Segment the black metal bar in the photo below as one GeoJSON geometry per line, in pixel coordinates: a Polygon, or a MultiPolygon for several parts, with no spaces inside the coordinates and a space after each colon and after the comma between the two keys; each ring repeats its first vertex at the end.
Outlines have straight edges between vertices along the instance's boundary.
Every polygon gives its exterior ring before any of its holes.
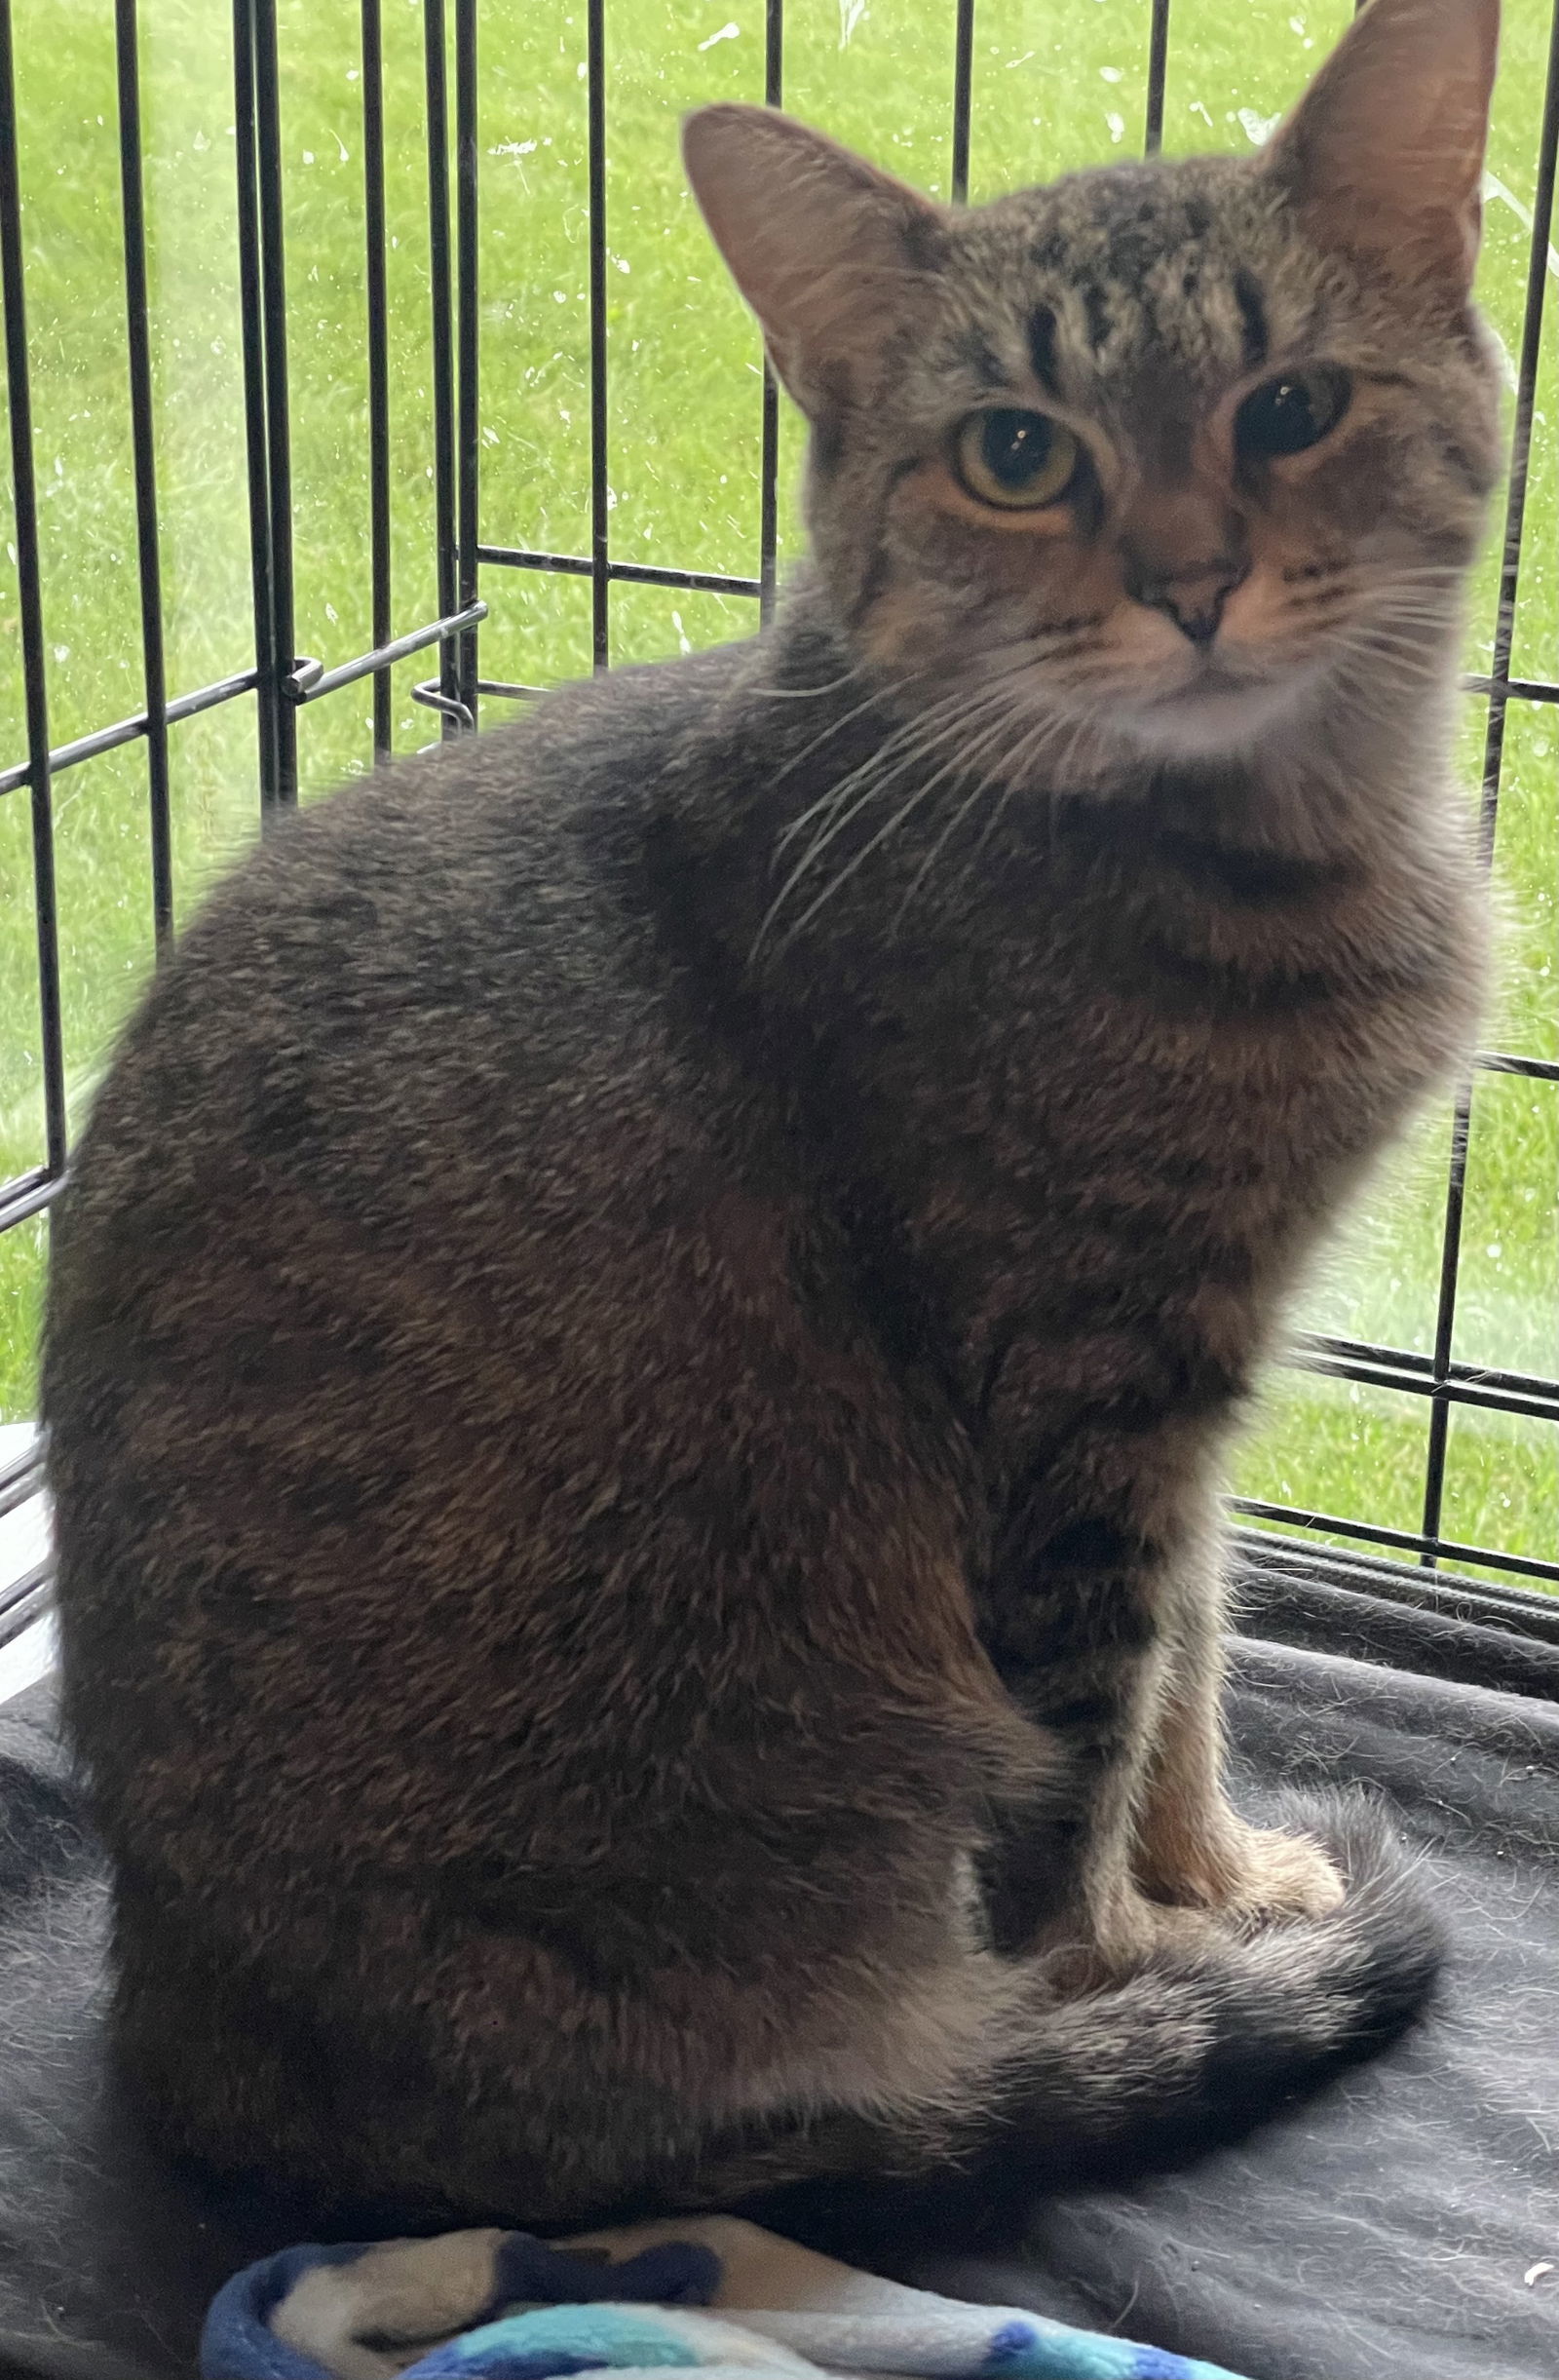
{"type": "MultiPolygon", "coordinates": [[[[705,573],[611,562],[608,567],[610,577],[637,578],[643,583],[761,596],[762,581],[716,573],[705,573]]],[[[589,576],[594,566],[589,557],[576,557],[478,543],[477,560],[516,567],[563,570],[589,576]]],[[[1504,680],[1503,691],[1515,700],[1559,701],[1559,688],[1534,681],[1504,680]]],[[[1492,680],[1464,679],[1464,688],[1476,692],[1488,692],[1492,680]]]]}
{"type": "MultiPolygon", "coordinates": [[[[47,757],[52,777],[146,735],[149,725],[148,714],[141,712],[53,749],[47,757]]],[[[171,725],[256,689],[258,672],[253,669],[164,704],[164,714],[171,725]]],[[[30,760],[0,771],[0,797],[31,782],[30,760]]]]}
{"type": "MultiPolygon", "coordinates": [[[[393,560],[391,496],[386,191],[383,50],[381,0],[361,0],[369,466],[371,639],[376,650],[388,645],[393,635],[393,560]]],[[[388,667],[374,674],[372,731],[375,766],[385,764],[393,748],[393,685],[388,667]]]]}
{"type": "Polygon", "coordinates": [[[1292,1526],[1381,1544],[1419,1555],[1426,1567],[1443,1558],[1559,1583],[1559,1563],[1513,1555],[1328,1515],[1238,1497],[1229,1499],[1231,1510],[1255,1517],[1274,1520],[1292,1526]]]}
{"type": "MultiPolygon", "coordinates": [[[[1556,157],[1559,153],[1559,9],[1552,13],[1511,442],[1510,463],[1494,641],[1482,787],[1481,822],[1485,858],[1492,862],[1507,713],[1505,686],[1512,657],[1534,414],[1554,209],[1556,157]]],[[[1453,1119],[1434,1342],[1435,1377],[1447,1379],[1454,1341],[1472,1093],[1470,1080],[1460,1089],[1453,1119]]],[[[1431,1549],[1438,1534],[1443,1507],[1450,1402],[1441,1396],[1430,1410],[1423,1507],[1423,1536],[1431,1549]]],[[[1434,1565],[1432,1549],[1423,1555],[1426,1566],[1434,1565]]]]}
{"type": "MultiPolygon", "coordinates": [[[[1454,1337],[1471,1100],[1470,1079],[1459,1089],[1454,1109],[1432,1361],[1435,1381],[1442,1384],[1448,1377],[1454,1337]]],[[[1451,1402],[1442,1395],[1437,1395],[1430,1410],[1426,1444],[1422,1534],[1431,1547],[1438,1535],[1443,1505],[1451,1402]]],[[[1425,1567],[1434,1567],[1433,1551],[1425,1551],[1425,1567]]]]}
{"type": "Polygon", "coordinates": [[[53,1563],[46,1562],[35,1566],[22,1577],[10,1584],[0,1595],[0,1647],[11,1643],[51,1608],[52,1600],[53,1563]]]}
{"type": "Polygon", "coordinates": [[[44,1485],[44,1468],[40,1440],[34,1439],[22,1455],[0,1468],[0,1517],[4,1517],[28,1502],[41,1491],[44,1485]]]}
{"type": "MultiPolygon", "coordinates": [[[[453,303],[449,206],[447,48],[443,0],[424,0],[424,42],[428,166],[437,585],[439,614],[447,617],[459,609],[456,503],[456,452],[453,303]]],[[[439,689],[450,704],[459,704],[456,663],[451,646],[440,652],[439,689]]],[[[445,736],[457,732],[453,710],[442,711],[445,736]]]]}
{"type": "Polygon", "coordinates": [[[261,310],[263,335],[270,591],[273,628],[270,683],[262,680],[261,697],[273,705],[276,776],[261,797],[271,810],[294,806],[297,798],[296,724],[285,692],[295,647],[292,502],[280,90],[276,0],[248,0],[252,11],[261,310]]]}
{"type": "Polygon", "coordinates": [[[690,571],[608,560],[603,565],[591,557],[569,556],[482,544],[477,549],[478,561],[512,568],[531,569],[594,578],[600,573],[609,581],[739,595],[762,599],[762,581],[723,574],[690,571]]]}
{"type": "Polygon", "coordinates": [[[1475,1062],[1481,1069],[1550,1082],[1559,1082],[1559,1062],[1501,1053],[1485,1053],[1478,1056],[1475,1062]]]}
{"type": "Polygon", "coordinates": [[[974,19],[974,0],[957,0],[955,30],[954,88],[952,141],[951,195],[954,205],[966,205],[968,196],[972,83],[972,61],[974,19]]]}
{"type": "MultiPolygon", "coordinates": [[[[456,275],[457,398],[457,528],[459,560],[456,604],[478,620],[482,615],[475,607],[478,580],[479,447],[479,366],[477,39],[476,0],[455,0],[456,275]]],[[[461,700],[475,716],[478,667],[478,638],[475,623],[460,634],[453,649],[456,686],[461,700]]]]}
{"type": "MultiPolygon", "coordinates": [[[[1433,1361],[1429,1356],[1382,1344],[1306,1333],[1296,1340],[1297,1349],[1377,1364],[1416,1375],[1426,1382],[1434,1381],[1433,1361]]],[[[1512,1372],[1482,1365],[1452,1363],[1448,1367],[1451,1384],[1460,1382],[1490,1390],[1507,1390],[1515,1395],[1559,1400],[1559,1378],[1512,1372]]]]}
{"type": "Polygon", "coordinates": [[[55,1176],[62,1172],[66,1151],[66,1111],[51,777],[49,767],[48,702],[25,296],[11,0],[0,0],[0,295],[3,305],[21,654],[28,754],[46,1172],[55,1176]]]}
{"type": "Polygon", "coordinates": [[[142,160],[136,0],[115,0],[116,52],[129,380],[145,701],[151,867],[155,946],[160,955],[171,940],[173,913],[170,769],[162,601],[142,160]]]}
{"type": "Polygon", "coordinates": [[[265,355],[262,317],[262,287],[252,0],[234,0],[233,17],[238,251],[252,610],[254,628],[258,763],[262,816],[273,800],[278,772],[277,737],[278,682],[271,583],[270,496],[265,401],[265,355]]]}
{"type": "Polygon", "coordinates": [[[1481,1620],[1559,1645],[1559,1597],[1509,1582],[1493,1583],[1457,1574],[1431,1574],[1357,1543],[1314,1549],[1291,1535],[1236,1526],[1230,1531],[1231,1547],[1247,1567],[1280,1571],[1296,1563],[1391,1600],[1468,1620],[1481,1620]]]}
{"type": "Polygon", "coordinates": [[[1161,148],[1167,66],[1170,0],[1153,0],[1151,20],[1144,142],[1145,154],[1150,157],[1158,155],[1161,148]]]}
{"type": "MultiPolygon", "coordinates": [[[[475,733],[476,725],[475,713],[460,697],[446,694],[437,679],[414,684],[411,690],[413,701],[437,712],[446,724],[446,733],[475,733]]],[[[419,748],[428,750],[435,747],[419,748]]]]}
{"type": "Polygon", "coordinates": [[[369,675],[386,672],[397,663],[437,643],[446,645],[487,616],[487,606],[480,600],[443,619],[407,633],[387,644],[329,670],[311,658],[300,658],[286,683],[287,698],[296,706],[311,703],[369,675]]]}
{"type": "MultiPolygon", "coordinates": [[[[767,622],[773,612],[777,581],[779,443],[780,423],[778,382],[766,352],[763,359],[760,469],[760,622],[767,622]]],[[[783,0],[765,0],[765,104],[777,107],[782,103],[783,49],[783,0]]]]}
{"type": "MultiPolygon", "coordinates": [[[[762,582],[716,573],[701,573],[614,561],[608,570],[612,579],[691,592],[706,592],[761,599],[762,582]]],[[[148,715],[141,711],[50,750],[50,774],[56,776],[147,734],[148,715]]],[[[256,690],[260,680],[258,669],[250,669],[166,702],[166,717],[171,726],[256,690]]],[[[477,545],[477,561],[589,576],[593,567],[589,557],[549,555],[477,545]]],[[[1502,1053],[1484,1053],[1475,1061],[1480,1068],[1548,1082],[1559,1082],[1559,1062],[1502,1053]]],[[[31,762],[23,760],[0,770],[0,798],[22,788],[31,781],[31,762]]],[[[483,680],[475,691],[485,693],[499,692],[500,682],[483,680]]],[[[527,696],[544,690],[526,687],[527,696]]]]}
{"type": "Polygon", "coordinates": [[[1496,695],[1508,699],[1559,704],[1559,684],[1548,681],[1474,675],[1464,676],[1463,682],[1464,690],[1474,693],[1496,695]]]}
{"type": "Polygon", "coordinates": [[[1559,1423],[1559,1389],[1534,1396],[1455,1380],[1434,1380],[1390,1364],[1371,1363],[1300,1346],[1286,1359],[1294,1367],[1386,1389],[1396,1395],[1414,1395],[1473,1408],[1505,1412],[1540,1421],[1559,1423]]]}
{"type": "Polygon", "coordinates": [[[766,355],[763,364],[760,467],[760,577],[757,585],[761,621],[766,623],[773,614],[777,586],[779,437],[779,391],[772,366],[766,355]]]}
{"type": "Polygon", "coordinates": [[[606,292],[606,204],[604,0],[587,0],[588,161],[589,165],[589,276],[592,625],[592,660],[595,671],[605,670],[609,660],[609,595],[611,579],[609,546],[608,408],[606,292]]]}
{"type": "Polygon", "coordinates": [[[51,1172],[46,1167],[34,1169],[0,1186],[0,1234],[21,1223],[47,1209],[62,1186],[63,1172],[51,1172]]]}

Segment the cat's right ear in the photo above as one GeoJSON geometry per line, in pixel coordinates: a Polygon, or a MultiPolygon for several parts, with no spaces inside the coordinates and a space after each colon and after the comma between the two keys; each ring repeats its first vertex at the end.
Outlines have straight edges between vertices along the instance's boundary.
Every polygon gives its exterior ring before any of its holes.
{"type": "Polygon", "coordinates": [[[824,136],[774,110],[737,103],[717,103],[693,113],[683,125],[683,153],[689,180],[712,235],[741,293],[757,317],[777,372],[802,409],[812,415],[832,407],[878,347],[890,324],[902,315],[917,281],[935,267],[945,218],[936,205],[824,136]]]}

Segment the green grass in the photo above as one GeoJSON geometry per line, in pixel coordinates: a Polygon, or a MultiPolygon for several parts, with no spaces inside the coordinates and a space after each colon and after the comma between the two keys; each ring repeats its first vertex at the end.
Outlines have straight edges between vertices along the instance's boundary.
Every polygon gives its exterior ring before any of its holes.
{"type": "MultiPolygon", "coordinates": [[[[674,135],[680,111],[709,97],[761,96],[762,21],[757,0],[613,0],[608,13],[611,480],[619,557],[756,574],[759,348],[682,188],[674,135]]],[[[132,484],[124,371],[111,13],[103,0],[16,0],[21,148],[54,742],[137,709],[140,700],[132,484]]],[[[482,536],[494,542],[584,552],[589,536],[586,112],[583,0],[482,0],[482,536]]],[[[170,682],[177,692],[247,664],[250,650],[227,13],[208,0],[143,0],[143,50],[170,682]]],[[[355,0],[281,0],[301,647],[333,663],[369,644],[361,98],[355,0]]],[[[980,0],[971,196],[1132,149],[1142,129],[1149,0],[980,0]]],[[[1559,1338],[1559,1098],[1550,1087],[1486,1076],[1474,1111],[1458,1356],[1506,1368],[1550,1371],[1559,1338]]],[[[786,103],[934,192],[949,186],[953,16],[948,0],[789,0],[786,103]]],[[[151,956],[144,752],[132,747],[58,781],[57,813],[67,1069],[78,1109],[151,956]]],[[[398,626],[435,613],[420,0],[387,0],[398,626]]],[[[1426,1416],[1421,1402],[1285,1372],[1238,1467],[1246,1492],[1416,1527],[1426,1416]]],[[[1285,103],[1347,19],[1350,0],[1176,0],[1165,145],[1247,147],[1285,103]]],[[[1310,1324],[1425,1350],[1432,1334],[1448,1125],[1437,1115],[1365,1205],[1307,1301],[1310,1324]]],[[[1509,931],[1498,1046],[1553,1058],[1558,814],[1555,712],[1517,707],[1510,723],[1497,859],[1509,931]]],[[[1468,1412],[1453,1427],[1446,1527],[1460,1537],[1546,1556],[1559,1541],[1559,1451],[1550,1429],[1468,1412]]],[[[1509,0],[1481,293],[1509,354],[1519,341],[1547,0],[1509,0]]],[[[42,1144],[28,814],[15,794],[0,806],[0,1174],[37,1163],[42,1144]]],[[[252,705],[247,700],[173,731],[176,882],[182,912],[257,825],[252,705]]],[[[486,570],[483,673],[543,683],[589,668],[589,588],[580,581],[486,570]]],[[[1550,334],[1540,382],[1515,668],[1550,677],[1559,664],[1559,390],[1550,334]]],[[[617,588],[611,610],[614,659],[646,658],[747,632],[754,615],[741,600],[617,588]]],[[[45,1228],[34,1222],[0,1240],[0,1414],[28,1411],[45,1228]]],[[[311,793],[366,765],[368,699],[361,685],[303,713],[300,757],[311,793]]],[[[15,577],[0,522],[0,755],[22,750],[15,577]]],[[[412,748],[434,732],[407,693],[427,657],[399,672],[398,740],[412,748]]],[[[1493,562],[1480,575],[1473,665],[1489,643],[1493,562]]],[[[786,424],[783,495],[788,549],[799,440],[786,424]]],[[[1468,715],[1466,776],[1474,781],[1481,720],[1468,715]]]]}

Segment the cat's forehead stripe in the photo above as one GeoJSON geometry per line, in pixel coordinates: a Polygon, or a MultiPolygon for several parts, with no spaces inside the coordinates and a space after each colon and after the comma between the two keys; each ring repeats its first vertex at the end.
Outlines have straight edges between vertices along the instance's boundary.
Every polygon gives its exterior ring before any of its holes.
{"type": "MultiPolygon", "coordinates": [[[[1065,261],[1053,239],[1036,240],[1028,226],[1018,259],[972,247],[964,272],[956,255],[944,284],[958,316],[942,365],[957,365],[972,400],[1020,387],[1026,377],[1061,403],[1133,403],[1131,392],[1138,381],[1152,382],[1152,413],[1160,418],[1176,387],[1193,411],[1214,400],[1232,380],[1260,369],[1275,350],[1303,334],[1313,309],[1295,305],[1296,291],[1272,290],[1266,277],[1237,250],[1205,236],[1158,250],[1133,277],[1117,277],[1101,268],[1096,250],[1065,261]]],[[[1176,209],[1175,223],[1185,230],[1188,211],[1176,209]]]]}
{"type": "Polygon", "coordinates": [[[1248,267],[1241,266],[1235,274],[1233,286],[1234,298],[1239,311],[1243,334],[1243,360],[1247,369],[1256,369],[1266,360],[1270,342],[1265,300],[1259,282],[1248,267]]]}
{"type": "Polygon", "coordinates": [[[971,296],[987,342],[1012,367],[1019,339],[1024,363],[1042,387],[1062,400],[1089,402],[1101,383],[1151,360],[1160,374],[1166,362],[1205,390],[1232,376],[1259,370],[1276,351],[1307,335],[1316,294],[1282,224],[1240,170],[1225,161],[1198,160],[1097,171],[1014,195],[966,218],[949,256],[951,282],[971,296]]]}
{"type": "Polygon", "coordinates": [[[1034,309],[1029,321],[1028,337],[1029,357],[1036,379],[1053,397],[1061,394],[1057,375],[1057,346],[1058,328],[1054,308],[1047,304],[1042,304],[1034,309]]]}
{"type": "Polygon", "coordinates": [[[1164,394],[1166,377],[1185,381],[1187,396],[1214,391],[1231,378],[1261,367],[1273,343],[1267,299],[1256,275],[1220,266],[1199,274],[1189,297],[1178,264],[1162,266],[1134,289],[1056,280],[1035,292],[1025,312],[988,285],[971,293],[973,317],[956,334],[948,361],[954,356],[980,396],[1020,386],[1025,368],[1045,392],[1061,403],[1092,403],[1104,392],[1121,392],[1145,371],[1164,394]]]}

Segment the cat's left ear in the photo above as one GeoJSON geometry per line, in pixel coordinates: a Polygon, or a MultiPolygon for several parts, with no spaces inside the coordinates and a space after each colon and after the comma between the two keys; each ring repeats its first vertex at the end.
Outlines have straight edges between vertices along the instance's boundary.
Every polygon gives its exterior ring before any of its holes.
{"type": "Polygon", "coordinates": [[[1500,0],[1369,0],[1271,143],[1264,163],[1284,185],[1323,246],[1377,256],[1398,280],[1437,280],[1464,297],[1470,287],[1481,228],[1480,188],[1498,47],[1500,0]]]}
{"type": "Polygon", "coordinates": [[[684,124],[683,150],[688,177],[715,242],[763,330],[776,370],[802,408],[813,416],[831,406],[910,302],[917,283],[934,264],[944,222],[934,203],[801,123],[769,109],[730,102],[699,109],[684,124]]]}

